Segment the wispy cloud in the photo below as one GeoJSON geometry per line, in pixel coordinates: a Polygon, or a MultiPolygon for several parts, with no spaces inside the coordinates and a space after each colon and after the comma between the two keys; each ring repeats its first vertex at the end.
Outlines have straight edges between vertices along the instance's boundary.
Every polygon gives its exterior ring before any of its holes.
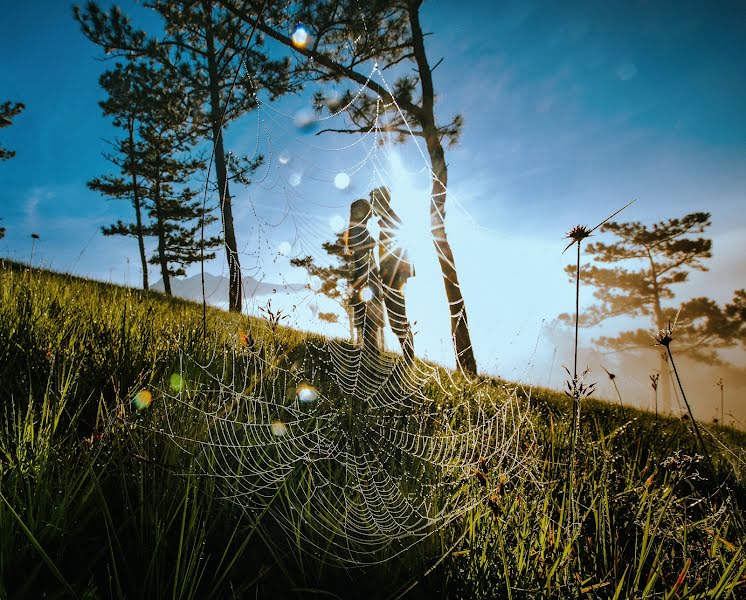
{"type": "Polygon", "coordinates": [[[39,217],[38,210],[41,203],[56,198],[56,191],[54,187],[50,186],[39,186],[33,188],[25,199],[23,207],[24,224],[27,228],[32,229],[36,228],[39,223],[39,217]]]}

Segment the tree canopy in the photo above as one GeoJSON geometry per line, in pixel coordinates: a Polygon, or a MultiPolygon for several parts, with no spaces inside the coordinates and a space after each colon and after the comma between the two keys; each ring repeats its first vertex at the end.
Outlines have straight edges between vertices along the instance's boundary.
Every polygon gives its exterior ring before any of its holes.
{"type": "MultiPolygon", "coordinates": [[[[650,318],[652,327],[624,331],[613,337],[603,336],[594,340],[603,347],[614,351],[653,346],[653,331],[662,329],[676,320],[677,352],[684,353],[702,362],[713,364],[721,362],[717,350],[740,343],[738,332],[744,325],[733,325],[739,314],[742,298],[737,292],[732,308],[722,307],[708,297],[696,297],[679,304],[667,302],[675,299],[675,287],[686,283],[692,271],[707,271],[706,260],[712,257],[712,241],[701,236],[711,224],[709,213],[697,212],[648,225],[638,222],[608,222],[599,230],[612,236],[614,241],[589,243],[585,250],[593,257],[595,264],[583,265],[582,280],[594,288],[594,296],[599,302],[585,310],[580,319],[580,326],[594,326],[610,318],[623,315],[650,318]]],[[[565,268],[571,280],[575,279],[575,266],[565,268]]],[[[570,316],[563,313],[562,320],[570,320],[570,316]]]]}
{"type": "MultiPolygon", "coordinates": [[[[149,0],[144,4],[163,18],[163,36],[154,37],[133,26],[129,18],[116,6],[106,12],[94,2],[88,2],[84,9],[75,6],[74,13],[85,35],[107,53],[131,58],[146,57],[161,64],[174,82],[178,82],[185,90],[184,100],[191,114],[200,113],[193,123],[201,137],[211,143],[213,149],[208,167],[214,164],[226,255],[229,268],[229,309],[240,312],[242,304],[241,267],[234,225],[227,153],[224,146],[223,131],[228,124],[257,106],[257,92],[266,90],[272,99],[288,91],[290,87],[286,60],[274,61],[264,52],[259,37],[252,37],[252,28],[212,0],[184,1],[149,0]],[[238,77],[243,68],[252,77],[238,77]]],[[[250,160],[242,169],[242,173],[250,173],[253,165],[250,160]]]]}
{"type": "MultiPolygon", "coordinates": [[[[290,265],[305,269],[311,277],[318,278],[318,285],[311,286],[314,291],[323,295],[338,303],[344,310],[348,318],[350,329],[350,338],[354,339],[355,331],[352,313],[352,308],[350,303],[352,272],[352,256],[346,252],[345,239],[345,232],[338,233],[334,241],[327,241],[322,244],[322,248],[329,257],[329,264],[321,264],[312,256],[297,257],[290,260],[290,265]]],[[[330,321],[331,317],[326,316],[325,320],[330,321]]]]}
{"type": "MultiPolygon", "coordinates": [[[[13,119],[25,109],[25,105],[22,103],[7,101],[0,105],[0,129],[12,125],[13,119]]],[[[16,152],[8,149],[0,145],[0,160],[7,160],[15,156],[16,152]]]]}

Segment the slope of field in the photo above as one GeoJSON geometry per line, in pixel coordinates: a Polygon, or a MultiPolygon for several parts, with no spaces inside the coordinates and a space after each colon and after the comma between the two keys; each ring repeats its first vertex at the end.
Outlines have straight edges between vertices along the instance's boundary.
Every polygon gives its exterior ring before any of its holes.
{"type": "MultiPolygon", "coordinates": [[[[383,549],[378,562],[358,567],[336,562],[333,555],[306,547],[303,512],[281,489],[264,511],[241,511],[241,502],[225,500],[224,478],[206,476],[199,418],[179,413],[158,390],[184,390],[185,357],[189,357],[188,386],[210,378],[227,378],[256,359],[250,348],[274,349],[272,369],[291,364],[307,352],[322,352],[326,340],[263,321],[208,308],[206,332],[199,304],[4,262],[0,272],[0,598],[329,598],[676,597],[739,598],[746,593],[746,551],[742,512],[746,503],[744,476],[746,437],[725,427],[702,429],[715,473],[708,470],[687,421],[662,418],[599,401],[583,400],[580,440],[571,462],[567,398],[549,390],[528,390],[484,377],[471,383],[449,374],[447,396],[442,385],[425,387],[434,403],[468,402],[487,397],[495,406],[516,403],[527,416],[532,442],[515,450],[526,454],[530,475],[517,480],[479,466],[446,488],[473,507],[392,561],[383,549]],[[281,516],[297,524],[297,537],[277,525],[281,516]]],[[[286,487],[301,485],[302,473],[291,472],[286,487]]],[[[433,506],[451,500],[432,494],[433,506]]]]}

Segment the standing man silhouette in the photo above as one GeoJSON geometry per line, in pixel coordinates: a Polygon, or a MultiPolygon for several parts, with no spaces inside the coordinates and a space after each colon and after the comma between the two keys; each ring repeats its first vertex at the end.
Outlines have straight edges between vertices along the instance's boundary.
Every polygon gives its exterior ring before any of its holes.
{"type": "Polygon", "coordinates": [[[379,268],[384,302],[390,326],[399,340],[405,359],[410,363],[414,358],[413,334],[406,313],[406,305],[403,289],[409,278],[415,275],[414,265],[410,262],[406,249],[402,247],[399,235],[401,220],[390,205],[391,196],[388,187],[379,187],[370,192],[371,203],[373,212],[379,219],[380,228],[378,248],[379,252],[379,268]]]}
{"type": "Polygon", "coordinates": [[[357,338],[364,350],[377,351],[379,347],[379,339],[383,324],[383,307],[381,301],[381,284],[379,271],[375,261],[374,253],[376,242],[369,233],[367,225],[372,213],[370,202],[364,199],[358,199],[351,204],[350,215],[350,223],[346,237],[346,252],[351,256],[352,268],[351,286],[353,290],[351,301],[354,324],[358,334],[357,338]]]}

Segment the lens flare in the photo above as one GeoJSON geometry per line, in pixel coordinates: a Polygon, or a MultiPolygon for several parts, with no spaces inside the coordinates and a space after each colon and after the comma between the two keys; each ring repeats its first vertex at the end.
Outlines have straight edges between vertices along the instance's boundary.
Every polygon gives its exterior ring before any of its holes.
{"type": "Polygon", "coordinates": [[[346,189],[350,183],[350,178],[348,174],[344,172],[340,172],[335,176],[334,180],[334,184],[337,189],[342,190],[346,189]]]}
{"type": "Polygon", "coordinates": [[[138,410],[142,410],[147,408],[152,404],[153,398],[151,392],[146,389],[143,389],[138,392],[133,399],[133,403],[138,410]]]}
{"type": "Polygon", "coordinates": [[[178,373],[172,373],[169,379],[169,385],[171,390],[175,392],[179,392],[183,390],[185,386],[184,378],[178,373]]]}
{"type": "Polygon", "coordinates": [[[309,39],[309,35],[305,28],[300,24],[295,30],[291,37],[293,45],[297,48],[305,48],[308,43],[309,39]]]}
{"type": "Polygon", "coordinates": [[[298,398],[300,402],[304,403],[308,403],[316,401],[318,399],[319,395],[318,391],[311,385],[307,383],[303,383],[297,387],[296,392],[298,398]]]}
{"type": "Polygon", "coordinates": [[[272,434],[276,437],[281,437],[287,434],[287,426],[283,422],[279,421],[275,421],[271,423],[271,428],[272,434]]]}
{"type": "Polygon", "coordinates": [[[329,219],[329,223],[330,227],[334,233],[340,233],[344,230],[346,225],[345,221],[343,217],[339,215],[334,215],[329,219]]]}
{"type": "Polygon", "coordinates": [[[301,134],[305,134],[314,132],[318,126],[318,124],[314,113],[311,109],[304,108],[295,113],[294,120],[294,124],[301,134]]]}

